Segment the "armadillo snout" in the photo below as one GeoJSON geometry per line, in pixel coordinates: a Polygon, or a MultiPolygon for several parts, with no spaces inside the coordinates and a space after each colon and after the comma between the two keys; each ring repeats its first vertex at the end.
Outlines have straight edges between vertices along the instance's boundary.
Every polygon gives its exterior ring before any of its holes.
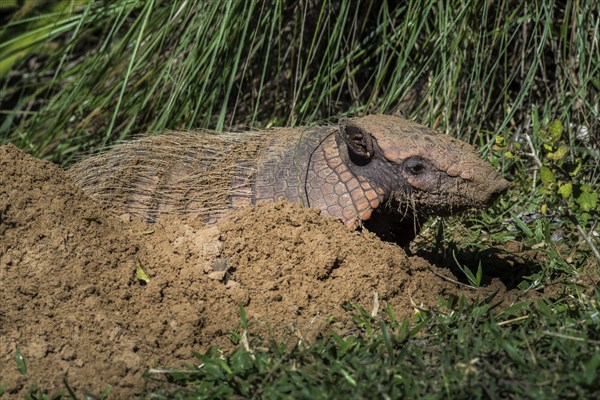
{"type": "Polygon", "coordinates": [[[501,195],[505,194],[512,184],[497,174],[493,174],[495,180],[488,182],[488,190],[484,194],[485,196],[483,200],[484,207],[488,207],[492,205],[501,195]]]}

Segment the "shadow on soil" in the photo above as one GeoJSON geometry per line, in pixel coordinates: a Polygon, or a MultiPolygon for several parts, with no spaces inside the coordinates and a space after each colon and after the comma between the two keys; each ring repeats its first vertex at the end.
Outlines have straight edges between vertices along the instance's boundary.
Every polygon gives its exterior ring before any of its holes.
{"type": "Polygon", "coordinates": [[[517,289],[520,283],[539,270],[539,257],[543,256],[538,252],[532,252],[516,251],[504,248],[493,247],[482,250],[476,249],[458,249],[455,243],[450,243],[444,248],[418,250],[414,254],[441,268],[446,268],[456,276],[461,283],[470,284],[466,275],[458,265],[468,268],[475,275],[481,263],[483,273],[481,285],[489,285],[494,278],[498,278],[505,286],[507,290],[517,289]]]}

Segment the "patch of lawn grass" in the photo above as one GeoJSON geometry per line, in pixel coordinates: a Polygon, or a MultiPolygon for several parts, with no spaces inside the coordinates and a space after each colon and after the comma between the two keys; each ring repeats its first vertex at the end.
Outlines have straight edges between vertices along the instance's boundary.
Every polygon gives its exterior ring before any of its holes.
{"type": "Polygon", "coordinates": [[[600,394],[600,292],[596,291],[591,298],[564,297],[555,301],[543,299],[516,304],[503,310],[494,310],[493,298],[470,304],[463,299],[440,300],[441,311],[416,313],[412,321],[395,321],[391,313],[389,322],[375,321],[365,312],[357,314],[356,322],[359,333],[345,335],[333,334],[313,344],[286,349],[283,345],[271,341],[266,348],[258,347],[249,350],[241,346],[231,354],[223,354],[215,348],[197,356],[199,365],[187,371],[150,374],[150,379],[170,382],[147,398],[230,398],[234,397],[299,398],[472,398],[525,398],[538,399],[561,398],[597,398],[600,394]]]}

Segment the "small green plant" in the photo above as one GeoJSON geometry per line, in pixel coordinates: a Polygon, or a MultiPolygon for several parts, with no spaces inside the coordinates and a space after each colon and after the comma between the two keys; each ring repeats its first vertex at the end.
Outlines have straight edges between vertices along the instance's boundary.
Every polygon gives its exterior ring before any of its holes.
{"type": "Polygon", "coordinates": [[[481,286],[483,274],[482,265],[480,260],[475,275],[468,266],[461,264],[458,260],[454,251],[453,252],[453,257],[456,264],[459,269],[464,273],[468,280],[470,285],[477,288],[481,286]]]}
{"type": "Polygon", "coordinates": [[[587,225],[593,220],[598,218],[600,211],[600,205],[598,201],[598,194],[589,183],[585,182],[582,157],[573,154],[567,140],[564,127],[559,120],[555,120],[545,129],[537,129],[537,136],[543,141],[540,170],[540,179],[542,184],[541,191],[545,196],[545,202],[540,209],[545,215],[549,210],[558,209],[562,206],[569,210],[581,224],[587,225]]]}
{"type": "MultiPolygon", "coordinates": [[[[527,164],[530,158],[535,162],[531,198],[537,198],[538,210],[542,215],[550,217],[561,225],[571,223],[585,240],[596,257],[600,262],[600,257],[592,236],[588,232],[593,230],[600,214],[600,204],[598,200],[598,185],[589,177],[590,169],[586,166],[588,151],[570,144],[568,132],[560,120],[554,120],[540,127],[538,113],[534,111],[532,118],[532,133],[523,135],[528,148],[522,143],[515,141],[509,150],[506,140],[498,135],[495,140],[495,148],[503,151],[506,158],[527,164]]],[[[535,235],[528,226],[517,216],[513,216],[513,220],[527,237],[531,238],[535,235]]]]}

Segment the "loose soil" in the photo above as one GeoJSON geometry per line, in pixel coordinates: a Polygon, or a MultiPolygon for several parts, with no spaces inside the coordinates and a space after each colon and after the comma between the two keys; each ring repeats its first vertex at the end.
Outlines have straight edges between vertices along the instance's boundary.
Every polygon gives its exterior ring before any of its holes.
{"type": "Polygon", "coordinates": [[[142,374],[153,366],[176,367],[194,361],[192,350],[201,352],[214,345],[231,350],[230,332],[240,330],[239,306],[245,307],[249,320],[250,345],[270,336],[286,341],[311,340],[330,329],[343,332],[352,327],[351,315],[343,306],[354,303],[371,312],[379,300],[379,316],[384,317],[386,303],[393,307],[398,317],[410,316],[417,309],[435,307],[439,296],[456,295],[474,299],[498,290],[497,299],[510,303],[518,296],[496,279],[478,292],[458,284],[449,270],[437,267],[416,256],[408,257],[400,247],[382,241],[368,232],[350,232],[340,222],[320,216],[318,212],[282,202],[241,209],[216,225],[203,225],[197,220],[171,217],[151,226],[126,214],[117,216],[84,195],[56,165],[32,158],[9,144],[0,148],[0,383],[6,385],[9,398],[17,396],[34,384],[52,392],[65,389],[64,378],[79,395],[85,391],[100,393],[108,384],[113,386],[111,398],[126,398],[145,389],[142,374]],[[24,357],[28,375],[21,376],[14,358],[18,348],[24,357]],[[151,278],[146,284],[135,275],[140,268],[151,278]]]}

